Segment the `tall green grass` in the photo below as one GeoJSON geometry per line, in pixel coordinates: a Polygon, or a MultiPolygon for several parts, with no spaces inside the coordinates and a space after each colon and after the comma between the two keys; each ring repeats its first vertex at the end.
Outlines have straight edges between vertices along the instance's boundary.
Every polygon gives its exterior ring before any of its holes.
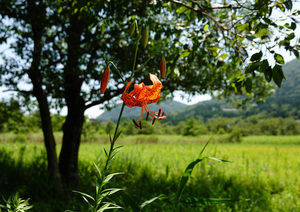
{"type": "MultiPolygon", "coordinates": [[[[200,198],[221,198],[242,199],[238,202],[201,208],[189,207],[181,207],[178,211],[300,211],[300,180],[298,176],[300,175],[299,147],[300,136],[279,137],[263,136],[243,138],[242,143],[223,143],[225,136],[214,136],[211,144],[209,144],[203,155],[230,160],[230,163],[221,163],[214,161],[206,160],[197,165],[182,196],[196,196],[200,198]]],[[[130,194],[138,204],[161,194],[173,194],[176,190],[182,174],[187,165],[193,160],[197,158],[204,144],[209,138],[205,137],[159,136],[138,136],[122,137],[119,144],[125,145],[117,156],[112,171],[121,171],[125,174],[116,177],[113,182],[130,194]]],[[[47,165],[44,144],[40,142],[0,142],[0,194],[6,198],[17,191],[23,199],[30,198],[30,203],[34,204],[32,211],[63,211],[67,209],[78,211],[85,211],[86,207],[85,203],[80,196],[71,191],[63,198],[57,199],[51,191],[53,185],[47,174],[47,165]]],[[[88,193],[94,191],[94,183],[95,169],[92,162],[94,162],[102,167],[105,159],[103,148],[109,146],[106,140],[104,142],[82,143],[79,154],[80,188],[76,189],[88,193]]],[[[170,207],[164,202],[156,201],[145,208],[145,211],[170,211],[170,207]]],[[[128,211],[132,211],[130,207],[117,193],[114,197],[118,203],[128,211]]],[[[60,143],[56,148],[60,150],[60,143]]]]}

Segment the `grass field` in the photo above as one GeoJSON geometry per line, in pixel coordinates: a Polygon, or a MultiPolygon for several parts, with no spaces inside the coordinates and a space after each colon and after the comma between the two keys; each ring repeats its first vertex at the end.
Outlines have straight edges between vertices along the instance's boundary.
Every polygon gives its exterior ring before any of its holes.
{"type": "MultiPolygon", "coordinates": [[[[196,207],[181,205],[179,211],[300,211],[300,162],[299,158],[300,148],[300,136],[252,136],[243,138],[241,143],[224,143],[224,136],[214,136],[204,153],[205,156],[210,156],[231,161],[227,163],[210,160],[206,160],[197,165],[187,186],[182,197],[215,198],[222,198],[241,199],[234,203],[202,207],[196,207]]],[[[138,204],[161,194],[171,195],[175,193],[182,174],[188,164],[197,158],[206,141],[211,137],[209,136],[193,137],[171,136],[130,136],[121,138],[117,143],[123,146],[115,161],[112,171],[125,173],[113,179],[118,187],[124,188],[138,204]]],[[[31,211],[63,211],[67,209],[78,211],[85,211],[87,205],[80,196],[71,192],[64,198],[58,199],[50,192],[52,184],[47,175],[46,160],[44,145],[38,138],[32,142],[22,141],[14,141],[11,134],[9,139],[2,136],[0,143],[0,193],[6,197],[11,194],[18,191],[23,199],[29,198],[34,207],[31,211]]],[[[108,147],[108,139],[104,137],[101,142],[82,143],[79,152],[80,186],[77,190],[87,193],[94,192],[93,177],[95,173],[94,162],[101,167],[106,157],[102,149],[108,147]]],[[[145,211],[170,211],[170,207],[165,202],[157,201],[145,208],[145,211]]],[[[114,199],[128,211],[131,211],[129,206],[119,196],[115,194],[114,199]]],[[[60,150],[60,142],[56,147],[60,150]]]]}

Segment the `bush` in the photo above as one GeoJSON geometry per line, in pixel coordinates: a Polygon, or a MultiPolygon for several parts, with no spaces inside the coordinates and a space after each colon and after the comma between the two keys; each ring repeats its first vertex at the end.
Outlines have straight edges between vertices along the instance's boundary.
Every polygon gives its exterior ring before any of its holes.
{"type": "Polygon", "coordinates": [[[182,134],[186,136],[188,135],[193,136],[197,136],[202,134],[206,134],[207,132],[207,128],[199,123],[193,118],[191,118],[186,120],[186,123],[183,128],[183,132],[182,134]]]}
{"type": "Polygon", "coordinates": [[[240,130],[241,129],[235,129],[229,134],[228,141],[228,142],[233,143],[240,143],[241,141],[242,134],[240,130]]]}
{"type": "Polygon", "coordinates": [[[213,118],[209,119],[206,123],[208,130],[214,133],[221,134],[223,133],[224,135],[224,130],[226,133],[230,133],[231,132],[234,125],[234,123],[232,119],[227,118],[217,117],[218,118],[213,118]]]}

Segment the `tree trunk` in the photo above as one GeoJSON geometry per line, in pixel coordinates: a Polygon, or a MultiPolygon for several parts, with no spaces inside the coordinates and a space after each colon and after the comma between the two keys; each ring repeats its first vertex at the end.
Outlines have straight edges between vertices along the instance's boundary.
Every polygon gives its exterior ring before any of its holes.
{"type": "Polygon", "coordinates": [[[41,118],[44,141],[46,148],[47,153],[48,169],[55,182],[56,189],[59,194],[62,194],[62,187],[57,158],[56,147],[55,138],[54,140],[52,125],[47,95],[43,89],[42,85],[43,81],[43,77],[40,68],[40,64],[42,48],[42,37],[44,28],[42,24],[45,17],[46,8],[42,4],[36,5],[33,1],[29,1],[28,6],[28,10],[30,14],[35,14],[35,17],[32,17],[29,19],[32,27],[33,33],[34,46],[32,59],[31,66],[27,71],[27,73],[32,82],[33,86],[33,94],[36,98],[39,104],[39,109],[41,118]],[[37,11],[40,13],[33,13],[37,11]]]}
{"type": "Polygon", "coordinates": [[[58,165],[55,140],[53,134],[51,118],[50,114],[49,107],[46,95],[43,95],[38,98],[40,114],[42,123],[42,128],[44,137],[44,141],[46,148],[47,153],[48,169],[49,170],[52,177],[54,178],[56,191],[60,194],[62,194],[63,193],[62,186],[58,165]]]}
{"type": "Polygon", "coordinates": [[[28,71],[29,78],[31,79],[33,86],[33,93],[37,100],[39,104],[39,108],[42,125],[42,128],[44,137],[44,141],[46,148],[47,153],[48,169],[49,170],[51,175],[54,179],[55,180],[56,190],[60,193],[62,193],[62,187],[58,165],[55,138],[54,140],[52,125],[50,113],[49,106],[46,94],[42,88],[42,78],[41,74],[39,70],[35,65],[35,59],[33,59],[33,62],[31,67],[28,71]]]}
{"type": "Polygon", "coordinates": [[[64,70],[64,95],[68,110],[66,120],[63,126],[63,142],[61,151],[59,159],[59,169],[65,184],[69,186],[74,187],[78,185],[78,154],[80,143],[80,138],[84,121],[85,102],[81,94],[81,87],[83,82],[82,73],[79,67],[79,61],[83,54],[80,51],[81,38],[83,30],[83,24],[80,20],[77,13],[70,17],[70,26],[68,30],[68,37],[67,41],[68,47],[68,56],[67,63],[64,70]]]}
{"type": "MultiPolygon", "coordinates": [[[[59,168],[64,184],[71,187],[76,187],[78,184],[78,157],[82,128],[84,121],[84,104],[75,104],[68,108],[68,114],[65,122],[63,126],[63,142],[61,151],[59,159],[59,168]]],[[[84,101],[79,101],[82,103],[84,101]]]]}

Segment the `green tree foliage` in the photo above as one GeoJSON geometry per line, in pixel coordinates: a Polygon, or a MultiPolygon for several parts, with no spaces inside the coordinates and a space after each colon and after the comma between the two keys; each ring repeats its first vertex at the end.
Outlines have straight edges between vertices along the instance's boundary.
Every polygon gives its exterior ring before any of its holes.
{"type": "Polygon", "coordinates": [[[62,116],[58,114],[51,114],[52,127],[54,132],[62,131],[63,124],[65,121],[65,117],[62,116]]]}
{"type": "Polygon", "coordinates": [[[36,132],[41,130],[41,120],[39,111],[35,111],[28,115],[24,115],[23,118],[23,123],[18,122],[18,127],[20,131],[21,132],[25,133],[30,132],[36,132]]]}
{"type": "Polygon", "coordinates": [[[187,119],[184,126],[183,127],[183,132],[182,134],[187,136],[188,135],[195,136],[203,134],[206,134],[207,132],[207,131],[206,127],[202,125],[193,118],[189,118],[191,119],[187,119]]]}
{"type": "Polygon", "coordinates": [[[21,111],[21,107],[18,101],[12,98],[10,98],[9,101],[5,101],[3,98],[1,102],[0,103],[0,132],[7,131],[12,131],[17,132],[19,124],[23,122],[23,112],[21,111]]]}
{"type": "Polygon", "coordinates": [[[5,84],[10,90],[19,91],[26,99],[33,95],[38,101],[48,157],[49,171],[56,177],[62,175],[65,181],[73,185],[78,182],[78,153],[84,118],[84,110],[101,103],[103,107],[109,108],[114,105],[113,99],[123,93],[124,83],[115,71],[111,71],[110,82],[107,90],[104,95],[100,95],[99,86],[102,73],[107,60],[115,61],[126,82],[127,73],[132,67],[135,37],[130,38],[128,30],[132,22],[136,20],[140,23],[147,23],[150,37],[146,49],[139,48],[137,67],[142,64],[150,57],[154,58],[143,70],[135,73],[135,81],[149,84],[148,73],[157,73],[160,57],[162,53],[166,56],[168,70],[167,75],[163,81],[165,95],[177,90],[201,94],[218,92],[220,96],[227,96],[233,93],[248,95],[248,99],[243,100],[255,99],[259,102],[268,92],[269,83],[272,79],[280,88],[284,75],[281,69],[285,59],[273,49],[274,45],[283,47],[294,54],[299,58],[299,45],[291,42],[295,37],[295,31],[299,11],[290,12],[293,6],[292,0],[279,1],[241,1],[218,3],[210,1],[141,1],[95,1],[1,0],[0,5],[0,44],[12,40],[10,48],[16,54],[12,56],[3,55],[4,63],[0,66],[1,84],[5,84]],[[68,111],[63,128],[64,135],[59,161],[59,171],[51,121],[50,107],[68,106],[68,111]],[[272,15],[276,10],[286,14],[289,22],[283,25],[279,24],[272,15]],[[24,81],[33,85],[27,90],[21,89],[18,84],[24,81]],[[274,58],[275,64],[270,64],[266,58],[269,54],[274,58]],[[251,56],[247,51],[251,47],[259,51],[251,56]],[[275,37],[277,30],[283,36],[275,37]],[[250,56],[249,66],[247,63],[250,56]]]}
{"type": "Polygon", "coordinates": [[[219,117],[215,117],[210,119],[207,121],[207,126],[209,130],[209,131],[220,134],[229,133],[232,131],[233,121],[232,119],[219,117]]]}
{"type": "Polygon", "coordinates": [[[280,118],[282,117],[277,118],[271,117],[272,118],[264,119],[257,119],[254,123],[253,120],[254,118],[247,119],[242,122],[239,122],[240,128],[239,128],[242,134],[246,136],[249,135],[296,135],[300,134],[300,123],[297,123],[294,119],[288,118],[280,118]]]}
{"type": "Polygon", "coordinates": [[[95,119],[90,120],[86,117],[85,123],[84,123],[82,131],[83,140],[88,142],[95,141],[97,137],[97,136],[102,135],[106,135],[105,127],[100,121],[94,120],[95,119]]]}
{"type": "Polygon", "coordinates": [[[106,124],[105,129],[106,133],[108,134],[112,134],[113,133],[116,126],[116,124],[109,120],[106,124]]]}

